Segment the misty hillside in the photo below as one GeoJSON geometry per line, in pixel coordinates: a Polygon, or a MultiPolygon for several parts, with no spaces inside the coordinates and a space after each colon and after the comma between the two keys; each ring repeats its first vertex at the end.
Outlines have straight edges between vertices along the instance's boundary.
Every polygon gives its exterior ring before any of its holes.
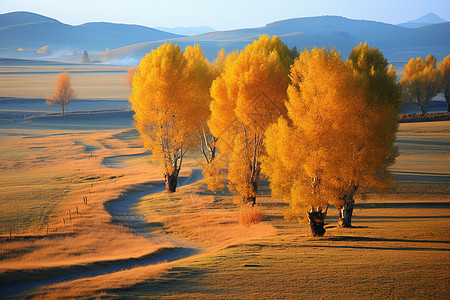
{"type": "Polygon", "coordinates": [[[60,23],[60,22],[54,19],[37,14],[26,12],[14,12],[10,13],[0,14],[0,28],[17,25],[29,24],[46,22],[51,23],[60,23]]]}
{"type": "MultiPolygon", "coordinates": [[[[372,21],[356,20],[335,16],[327,16],[287,19],[274,22],[262,27],[210,32],[193,36],[182,36],[142,26],[106,23],[88,23],[77,26],[71,26],[50,18],[30,13],[19,12],[0,15],[0,46],[0,57],[18,57],[22,58],[51,57],[46,53],[36,54],[36,49],[48,45],[54,50],[61,49],[66,51],[65,60],[79,62],[82,57],[72,54],[76,50],[88,50],[91,61],[102,62],[113,64],[136,65],[145,54],[166,42],[177,43],[184,49],[187,45],[199,44],[209,60],[213,61],[221,47],[227,52],[237,49],[242,49],[262,34],[277,35],[290,47],[296,46],[299,50],[314,46],[335,47],[345,58],[354,46],[361,42],[367,41],[369,45],[378,47],[391,62],[406,62],[412,57],[434,54],[439,60],[450,53],[450,39],[445,38],[450,30],[450,22],[436,24],[418,28],[411,28],[372,21]],[[26,51],[17,51],[18,48],[33,49],[26,51]],[[111,49],[107,56],[104,52],[106,48],[111,49]]],[[[424,16],[429,22],[433,16],[424,16]]]]}
{"type": "MultiPolygon", "coordinates": [[[[360,42],[368,41],[369,45],[374,45],[381,49],[388,59],[392,61],[406,61],[415,56],[425,55],[429,53],[434,54],[439,60],[450,53],[450,40],[444,38],[450,30],[450,23],[444,23],[416,29],[408,28],[379,22],[349,19],[335,16],[323,16],[321,17],[314,17],[290,19],[274,22],[264,27],[212,32],[195,36],[172,39],[167,41],[179,44],[183,48],[188,45],[200,44],[208,59],[213,60],[219,50],[223,47],[227,52],[236,49],[242,49],[247,44],[258,38],[262,34],[277,35],[290,47],[296,46],[299,50],[303,48],[317,46],[334,47],[347,57],[352,48],[360,42]]],[[[166,41],[155,41],[131,45],[111,51],[111,58],[116,62],[120,63],[120,59],[127,59],[127,61],[134,61],[136,65],[140,58],[166,41]]]]}
{"type": "Polygon", "coordinates": [[[191,26],[187,27],[175,27],[171,28],[167,27],[156,27],[156,29],[180,35],[189,36],[197,35],[211,32],[215,32],[216,30],[210,27],[206,26],[191,26]]]}
{"type": "Polygon", "coordinates": [[[434,24],[444,23],[448,21],[441,18],[435,14],[433,13],[429,13],[421,17],[404,23],[398,24],[400,26],[411,28],[418,28],[434,24]]]}
{"type": "Polygon", "coordinates": [[[0,49],[13,51],[19,48],[28,49],[37,49],[47,45],[56,50],[68,49],[73,50],[103,51],[107,48],[117,48],[136,43],[161,40],[180,37],[180,35],[178,35],[138,25],[132,25],[108,23],[88,23],[76,26],[67,25],[53,19],[27,12],[15,12],[0,15],[0,49]]]}

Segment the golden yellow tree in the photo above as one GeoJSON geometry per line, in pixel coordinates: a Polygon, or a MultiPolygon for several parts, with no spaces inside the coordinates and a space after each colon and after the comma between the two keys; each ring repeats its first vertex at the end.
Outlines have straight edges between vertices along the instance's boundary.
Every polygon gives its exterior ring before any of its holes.
{"type": "Polygon", "coordinates": [[[273,196],[283,197],[290,206],[290,214],[300,218],[307,217],[313,236],[322,235],[326,232],[323,227],[328,205],[332,200],[338,198],[339,193],[336,188],[335,177],[339,167],[336,161],[339,157],[337,152],[341,143],[342,134],[353,122],[353,107],[358,104],[360,89],[356,84],[350,68],[341,60],[341,56],[333,50],[328,51],[324,49],[313,48],[302,52],[291,69],[290,77],[292,82],[289,86],[288,91],[289,99],[287,105],[289,119],[280,118],[277,123],[269,127],[266,133],[266,146],[267,154],[263,159],[262,169],[264,173],[268,175],[273,196]]]}
{"type": "Polygon", "coordinates": [[[166,43],[145,56],[141,61],[133,77],[133,88],[130,99],[134,113],[134,126],[138,130],[146,148],[152,152],[153,161],[160,163],[163,168],[166,190],[171,192],[175,192],[183,159],[186,152],[196,141],[196,133],[208,115],[208,108],[204,98],[198,94],[207,84],[205,78],[209,78],[209,69],[203,67],[203,54],[199,46],[186,47],[185,53],[176,45],[166,43]]]}
{"type": "Polygon", "coordinates": [[[65,111],[65,107],[73,100],[74,94],[72,87],[71,89],[70,77],[68,73],[64,72],[59,74],[56,79],[56,84],[54,92],[52,96],[46,99],[46,103],[50,105],[57,104],[61,106],[61,113],[64,117],[65,111]]]}
{"type": "Polygon", "coordinates": [[[444,96],[448,105],[447,112],[450,112],[450,93],[449,89],[450,85],[450,55],[446,56],[446,58],[445,56],[441,62],[439,62],[438,67],[441,73],[442,80],[443,84],[442,88],[443,90],[444,96]]]}
{"type": "Polygon", "coordinates": [[[138,67],[134,66],[132,67],[130,67],[127,72],[127,76],[125,81],[127,86],[131,88],[132,88],[133,78],[133,77],[135,73],[138,69],[138,67]]]}
{"type": "Polygon", "coordinates": [[[436,65],[436,60],[434,56],[428,55],[424,62],[421,57],[411,58],[403,70],[404,76],[400,81],[402,86],[405,100],[415,104],[419,106],[421,113],[427,113],[427,106],[431,103],[433,98],[441,91],[441,74],[436,65]]]}
{"type": "Polygon", "coordinates": [[[228,165],[228,188],[236,195],[240,196],[244,203],[250,203],[255,204],[260,174],[260,156],[264,152],[263,143],[264,133],[267,127],[281,115],[285,113],[286,89],[289,82],[288,74],[289,68],[293,61],[288,48],[279,38],[264,35],[246,47],[243,51],[228,54],[221,75],[212,83],[211,94],[213,100],[211,104],[211,117],[208,124],[213,135],[219,138],[218,145],[220,152],[227,155],[228,165]]]}
{"type": "Polygon", "coordinates": [[[398,151],[394,144],[398,127],[398,116],[402,104],[401,97],[401,86],[397,83],[395,70],[393,66],[388,66],[388,62],[382,53],[375,47],[370,48],[366,43],[356,46],[350,53],[348,62],[352,69],[358,84],[363,90],[362,102],[360,107],[362,111],[358,112],[355,127],[348,132],[347,141],[352,143],[342,166],[339,189],[341,190],[339,199],[334,205],[339,209],[339,226],[344,227],[351,227],[351,221],[354,204],[354,195],[358,190],[363,191],[368,188],[375,188],[384,189],[393,185],[393,178],[388,169],[395,161],[398,151]]]}
{"type": "MultiPolygon", "coordinates": [[[[203,170],[204,181],[207,185],[208,189],[215,193],[216,191],[225,187],[225,181],[226,175],[224,170],[225,166],[225,162],[221,159],[217,159],[216,155],[217,151],[217,145],[218,137],[214,136],[209,129],[206,119],[201,130],[198,133],[200,140],[200,150],[205,159],[205,162],[203,170]]],[[[223,70],[227,57],[223,48],[218,53],[214,63],[210,65],[211,75],[210,79],[216,79],[223,70]]],[[[207,93],[203,96],[208,104],[208,111],[209,109],[208,119],[209,119],[211,115],[210,109],[211,98],[209,89],[211,85],[211,81],[206,89],[202,90],[207,93]]]]}
{"type": "MultiPolygon", "coordinates": [[[[391,136],[382,137],[389,131],[380,126],[390,127],[395,133],[395,121],[387,120],[388,125],[382,125],[385,118],[384,113],[389,112],[389,116],[393,116],[387,107],[375,103],[380,102],[370,91],[372,77],[363,79],[366,68],[362,66],[363,61],[370,62],[369,58],[362,54],[368,50],[362,46],[356,50],[362,68],[359,72],[353,69],[350,62],[343,62],[337,51],[315,48],[303,51],[291,70],[290,77],[292,82],[288,89],[288,120],[281,118],[266,130],[266,144],[267,155],[263,157],[262,171],[269,176],[273,196],[282,196],[290,205],[290,213],[299,218],[307,217],[312,234],[320,236],[325,233],[324,225],[327,209],[330,204],[345,210],[346,203],[353,203],[353,195],[358,189],[370,187],[390,179],[387,175],[387,169],[396,153],[391,136]]],[[[382,72],[388,72],[387,68],[383,69],[375,64],[373,74],[377,74],[377,68],[382,72]]],[[[351,223],[351,211],[346,211],[349,215],[347,220],[351,223]]],[[[372,69],[369,62],[368,67],[372,69]]]]}

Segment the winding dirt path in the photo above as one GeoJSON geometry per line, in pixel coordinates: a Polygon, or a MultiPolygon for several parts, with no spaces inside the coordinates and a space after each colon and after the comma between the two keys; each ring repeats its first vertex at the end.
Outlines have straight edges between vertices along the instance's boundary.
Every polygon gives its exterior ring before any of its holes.
{"type": "MultiPolygon", "coordinates": [[[[158,193],[164,191],[164,186],[140,192],[128,194],[121,198],[108,201],[104,205],[109,214],[117,221],[123,225],[130,228],[136,234],[152,239],[157,238],[163,241],[167,241],[174,245],[174,247],[168,248],[162,248],[155,252],[140,257],[115,260],[111,261],[103,261],[95,262],[83,265],[75,265],[64,267],[57,267],[33,271],[33,278],[39,277],[39,280],[31,280],[27,279],[27,272],[19,270],[6,274],[0,278],[0,297],[9,297],[40,287],[73,280],[77,279],[93,277],[112,273],[142,266],[153,265],[163,262],[171,262],[185,258],[199,253],[201,250],[195,247],[185,247],[191,243],[170,237],[172,236],[157,234],[148,231],[145,216],[137,214],[133,211],[133,207],[139,202],[141,198],[150,194],[158,193]]],[[[193,169],[189,177],[179,179],[179,187],[193,183],[203,178],[200,169],[193,169]]]]}

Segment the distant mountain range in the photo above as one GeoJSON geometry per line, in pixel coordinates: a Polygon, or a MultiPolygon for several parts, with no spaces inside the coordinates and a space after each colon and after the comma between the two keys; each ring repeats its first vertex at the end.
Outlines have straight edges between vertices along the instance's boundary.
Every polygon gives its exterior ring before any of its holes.
{"type": "Polygon", "coordinates": [[[210,27],[206,26],[191,26],[187,27],[176,27],[172,28],[166,27],[156,27],[156,29],[180,35],[189,36],[197,35],[211,32],[215,32],[216,30],[210,27]]]}
{"type": "MultiPolygon", "coordinates": [[[[290,47],[295,46],[299,49],[315,46],[334,47],[342,53],[344,58],[358,42],[366,41],[372,46],[377,46],[390,61],[406,61],[413,57],[430,53],[440,59],[450,53],[450,39],[446,38],[450,30],[450,22],[429,25],[440,20],[436,15],[427,15],[422,18],[408,22],[412,24],[422,23],[427,25],[419,28],[411,28],[405,25],[395,25],[372,21],[356,20],[335,16],[328,16],[288,19],[271,23],[263,27],[211,32],[189,36],[180,35],[142,26],[106,23],[89,23],[77,26],[71,26],[50,18],[27,12],[18,12],[0,15],[0,57],[55,57],[63,55],[65,60],[79,61],[81,57],[80,51],[87,50],[92,61],[116,64],[136,65],[142,56],[166,42],[178,43],[183,50],[187,45],[200,44],[208,59],[213,60],[220,49],[224,48],[226,52],[242,48],[262,34],[277,35],[290,47]],[[105,52],[106,47],[110,50],[105,52]]],[[[193,32],[184,31],[185,35],[189,35],[193,32]]]]}
{"type": "Polygon", "coordinates": [[[171,38],[178,38],[182,36],[143,26],[98,22],[88,23],[76,26],[67,25],[51,18],[28,12],[14,12],[0,15],[0,51],[12,53],[20,48],[23,50],[35,50],[47,45],[54,50],[70,50],[105,51],[106,48],[117,48],[137,43],[163,40],[171,38]]]}
{"type": "Polygon", "coordinates": [[[448,21],[441,18],[435,14],[433,13],[429,13],[417,19],[411,20],[407,22],[399,24],[397,25],[410,28],[418,28],[430,25],[448,22],[448,21]]]}

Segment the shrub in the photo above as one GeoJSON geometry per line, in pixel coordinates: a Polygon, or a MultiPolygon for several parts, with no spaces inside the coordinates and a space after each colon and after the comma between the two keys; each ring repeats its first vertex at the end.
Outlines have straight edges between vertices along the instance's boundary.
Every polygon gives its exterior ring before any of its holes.
{"type": "Polygon", "coordinates": [[[239,215],[239,220],[240,224],[245,225],[243,226],[249,227],[253,224],[257,224],[261,222],[264,217],[264,214],[261,206],[259,205],[252,206],[251,204],[244,204],[240,206],[239,215]]]}

